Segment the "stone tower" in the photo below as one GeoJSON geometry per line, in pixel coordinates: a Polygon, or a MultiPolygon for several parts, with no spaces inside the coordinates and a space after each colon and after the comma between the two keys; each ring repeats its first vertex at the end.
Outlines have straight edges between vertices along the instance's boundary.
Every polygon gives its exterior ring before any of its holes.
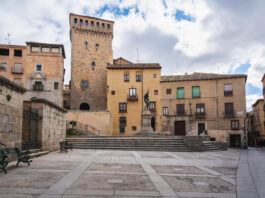
{"type": "Polygon", "coordinates": [[[76,110],[84,110],[99,111],[106,110],[107,106],[107,97],[106,93],[107,89],[107,85],[106,81],[107,75],[107,64],[113,64],[113,53],[112,49],[113,29],[114,22],[87,16],[78,15],[70,13],[70,29],[71,51],[71,109],[76,110]]]}

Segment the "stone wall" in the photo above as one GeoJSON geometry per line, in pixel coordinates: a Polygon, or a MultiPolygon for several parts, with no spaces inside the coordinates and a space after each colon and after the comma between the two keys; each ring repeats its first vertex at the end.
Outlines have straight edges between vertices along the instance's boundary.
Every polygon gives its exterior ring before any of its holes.
{"type": "Polygon", "coordinates": [[[47,100],[43,99],[31,99],[30,104],[31,102],[31,108],[34,109],[38,110],[39,121],[38,124],[38,141],[41,146],[42,150],[51,150],[49,151],[58,150],[60,147],[59,142],[65,140],[66,134],[66,110],[47,100]]]}
{"type": "Polygon", "coordinates": [[[110,124],[111,116],[110,112],[91,112],[77,111],[71,110],[67,112],[67,121],[74,121],[78,122],[81,128],[81,126],[80,124],[83,124],[83,126],[87,125],[88,126],[87,130],[92,133],[99,135],[103,135],[106,136],[111,135],[110,132],[110,124]]]}
{"type": "Polygon", "coordinates": [[[22,128],[23,108],[23,95],[26,90],[22,87],[19,86],[5,78],[1,76],[0,77],[0,141],[9,147],[15,147],[15,146],[21,149],[22,145],[22,128]],[[9,94],[11,97],[9,101],[7,97],[9,94]]]}

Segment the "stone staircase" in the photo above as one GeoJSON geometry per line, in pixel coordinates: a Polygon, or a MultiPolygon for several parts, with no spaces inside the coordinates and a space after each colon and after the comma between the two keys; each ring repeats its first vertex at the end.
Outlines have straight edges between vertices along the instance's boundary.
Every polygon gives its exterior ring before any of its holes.
{"type": "Polygon", "coordinates": [[[98,137],[76,138],[67,138],[67,141],[72,144],[75,149],[106,149],[129,150],[140,150],[149,151],[147,150],[154,151],[181,151],[185,152],[187,151],[191,151],[189,147],[186,145],[181,137],[170,136],[168,137],[142,137],[130,136],[126,137],[104,136],[96,136],[98,137]]]}
{"type": "Polygon", "coordinates": [[[227,145],[226,147],[225,143],[219,142],[207,141],[203,141],[204,152],[205,151],[222,151],[227,150],[227,145]]]}

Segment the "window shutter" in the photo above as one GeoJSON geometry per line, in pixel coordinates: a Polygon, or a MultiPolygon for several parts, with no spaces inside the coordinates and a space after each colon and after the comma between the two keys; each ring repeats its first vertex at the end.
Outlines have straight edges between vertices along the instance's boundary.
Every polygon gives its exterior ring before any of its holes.
{"type": "Polygon", "coordinates": [[[200,87],[192,87],[192,97],[200,97],[200,87]]]}
{"type": "Polygon", "coordinates": [[[184,88],[177,88],[177,98],[184,98],[184,88]]]}

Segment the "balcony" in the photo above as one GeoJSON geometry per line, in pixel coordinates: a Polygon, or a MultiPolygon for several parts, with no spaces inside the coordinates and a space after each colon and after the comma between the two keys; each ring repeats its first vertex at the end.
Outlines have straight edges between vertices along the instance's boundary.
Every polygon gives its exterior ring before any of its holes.
{"type": "Polygon", "coordinates": [[[195,117],[198,118],[205,118],[206,116],[206,112],[195,112],[195,117]]]}
{"type": "Polygon", "coordinates": [[[34,84],[33,86],[33,90],[36,91],[43,91],[44,89],[43,85],[41,84],[34,84]]]}
{"type": "Polygon", "coordinates": [[[23,68],[21,67],[12,67],[11,70],[12,73],[15,74],[23,74],[23,68]]]}
{"type": "Polygon", "coordinates": [[[138,96],[136,95],[128,95],[127,98],[128,101],[137,101],[138,100],[138,96]]]}
{"type": "Polygon", "coordinates": [[[231,117],[235,117],[234,111],[229,111],[231,112],[224,112],[224,117],[228,117],[227,118],[231,117]]]}
{"type": "Polygon", "coordinates": [[[224,96],[233,96],[233,91],[224,91],[224,96]]]}
{"type": "Polygon", "coordinates": [[[177,111],[176,114],[178,116],[185,116],[186,114],[186,112],[184,111],[177,111]]]}

